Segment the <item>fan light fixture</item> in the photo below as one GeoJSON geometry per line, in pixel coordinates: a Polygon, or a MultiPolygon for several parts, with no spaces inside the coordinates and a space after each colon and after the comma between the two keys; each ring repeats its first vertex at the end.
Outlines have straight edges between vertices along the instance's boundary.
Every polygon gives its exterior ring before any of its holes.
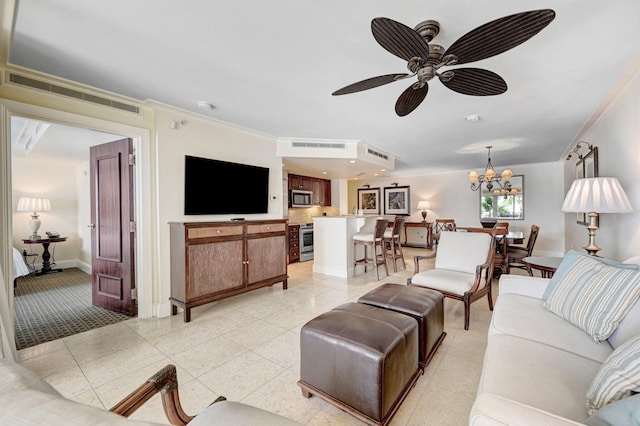
{"type": "Polygon", "coordinates": [[[547,26],[555,17],[555,12],[549,8],[518,13],[496,19],[480,26],[460,37],[447,49],[440,45],[431,43],[440,31],[440,24],[434,20],[426,20],[411,28],[401,23],[385,17],[374,18],[371,22],[371,30],[376,41],[388,52],[406,61],[409,73],[401,73],[387,74],[369,78],[346,86],[332,93],[335,96],[353,93],[374,88],[401,80],[417,77],[410,86],[397,98],[395,109],[398,116],[405,116],[417,108],[427,95],[429,88],[429,82],[437,78],[446,87],[461,94],[477,96],[488,96],[499,95],[507,91],[507,83],[501,76],[489,70],[472,67],[464,68],[447,68],[482,60],[500,54],[513,48],[528,40],[547,26]]]}
{"type": "Polygon", "coordinates": [[[513,193],[517,193],[517,189],[511,186],[510,180],[514,173],[509,169],[505,169],[498,177],[491,162],[490,151],[493,146],[487,146],[488,152],[488,162],[482,175],[478,175],[476,171],[469,172],[468,178],[471,183],[471,189],[475,191],[479,190],[485,182],[486,189],[490,192],[496,193],[497,190],[499,195],[504,195],[513,193]],[[497,184],[500,188],[493,192],[494,184],[497,184]]]}
{"type": "Polygon", "coordinates": [[[589,242],[587,246],[583,247],[590,255],[595,256],[600,249],[596,244],[596,232],[598,228],[596,224],[596,219],[599,213],[631,213],[633,210],[624,190],[621,186],[617,178],[609,177],[598,177],[594,178],[586,178],[574,180],[569,189],[562,206],[562,212],[575,213],[579,213],[588,212],[589,224],[587,227],[589,235],[589,242]]]}

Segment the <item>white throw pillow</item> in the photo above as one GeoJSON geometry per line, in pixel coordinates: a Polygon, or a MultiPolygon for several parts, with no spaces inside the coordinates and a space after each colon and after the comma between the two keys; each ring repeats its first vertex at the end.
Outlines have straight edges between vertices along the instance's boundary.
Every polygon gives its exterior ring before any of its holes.
{"type": "Polygon", "coordinates": [[[621,321],[638,299],[640,295],[640,271],[610,266],[588,257],[583,257],[575,260],[552,291],[544,305],[546,309],[577,326],[587,333],[597,342],[607,339],[616,329],[621,321]]]}
{"type": "Polygon", "coordinates": [[[601,408],[611,402],[616,401],[640,392],[640,334],[627,342],[612,352],[602,365],[600,369],[594,378],[587,392],[587,410],[589,415],[591,415],[601,408]]]}

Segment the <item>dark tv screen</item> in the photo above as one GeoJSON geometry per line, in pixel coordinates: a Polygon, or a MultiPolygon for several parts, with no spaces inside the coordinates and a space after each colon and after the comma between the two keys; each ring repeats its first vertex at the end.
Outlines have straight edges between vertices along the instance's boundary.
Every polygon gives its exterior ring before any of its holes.
{"type": "Polygon", "coordinates": [[[184,209],[185,215],[230,214],[251,214],[268,212],[269,188],[269,168],[260,167],[211,159],[190,156],[186,155],[185,160],[185,188],[184,209]]]}

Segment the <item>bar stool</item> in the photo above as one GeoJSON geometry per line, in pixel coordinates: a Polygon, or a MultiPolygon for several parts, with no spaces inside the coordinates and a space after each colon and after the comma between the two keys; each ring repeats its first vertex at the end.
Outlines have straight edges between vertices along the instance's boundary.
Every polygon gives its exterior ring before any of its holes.
{"type": "Polygon", "coordinates": [[[406,265],[404,259],[400,239],[400,233],[403,228],[406,218],[401,216],[396,216],[394,220],[393,227],[387,228],[383,236],[385,248],[387,254],[387,258],[391,258],[393,262],[393,266],[394,272],[397,272],[397,266],[396,261],[401,258],[403,267],[406,269],[406,265]]]}
{"type": "Polygon", "coordinates": [[[358,265],[363,265],[365,274],[368,266],[371,265],[375,267],[377,279],[380,280],[378,266],[384,265],[387,276],[389,275],[386,259],[386,253],[384,245],[384,233],[388,226],[389,221],[386,219],[377,219],[373,233],[358,233],[353,236],[354,250],[354,275],[355,269],[358,265]],[[358,260],[357,249],[358,245],[362,245],[364,249],[364,257],[358,260]],[[369,246],[372,250],[372,256],[368,257],[369,246]]]}

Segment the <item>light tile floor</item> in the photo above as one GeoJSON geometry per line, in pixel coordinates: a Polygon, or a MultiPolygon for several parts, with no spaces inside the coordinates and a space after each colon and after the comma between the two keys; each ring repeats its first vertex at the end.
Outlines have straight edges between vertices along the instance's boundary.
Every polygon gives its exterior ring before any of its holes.
{"type": "MultiPolygon", "coordinates": [[[[181,315],[159,319],[133,319],[19,351],[20,362],[44,378],[65,396],[73,400],[108,409],[165,365],[171,363],[177,365],[182,405],[187,413],[195,415],[220,395],[269,410],[309,425],[361,425],[359,421],[317,397],[304,398],[296,383],[299,378],[299,331],[308,320],[344,302],[357,300],[359,296],[384,282],[404,283],[413,272],[413,254],[424,254],[427,250],[405,248],[406,268],[394,273],[389,262],[390,276],[377,281],[373,268],[350,279],[343,279],[312,273],[313,261],[289,265],[289,288],[285,292],[279,284],[193,309],[191,322],[184,323],[181,315]]],[[[445,329],[447,336],[434,358],[393,419],[390,425],[465,425],[474,400],[482,364],[491,313],[485,298],[472,304],[470,331],[463,329],[463,306],[461,302],[445,299],[445,329]]],[[[167,423],[162,410],[160,399],[156,396],[135,413],[132,418],[167,423]]],[[[496,281],[493,294],[497,295],[496,281]]]]}

